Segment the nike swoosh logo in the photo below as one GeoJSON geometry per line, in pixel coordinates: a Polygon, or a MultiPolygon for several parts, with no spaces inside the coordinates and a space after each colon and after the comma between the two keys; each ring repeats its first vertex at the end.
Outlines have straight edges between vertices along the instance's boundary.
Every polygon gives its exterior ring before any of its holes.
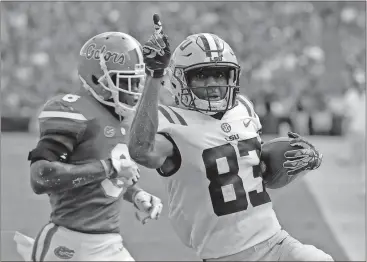
{"type": "Polygon", "coordinates": [[[248,120],[248,122],[247,123],[243,122],[244,126],[247,128],[249,125],[251,121],[252,120],[248,120]]]}
{"type": "Polygon", "coordinates": [[[190,53],[188,54],[182,56],[188,57],[192,55],[192,53],[190,53]]]}

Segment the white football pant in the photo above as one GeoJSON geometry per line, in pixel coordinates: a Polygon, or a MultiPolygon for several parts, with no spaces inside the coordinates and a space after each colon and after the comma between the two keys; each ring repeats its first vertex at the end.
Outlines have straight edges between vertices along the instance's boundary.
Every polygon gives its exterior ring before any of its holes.
{"type": "Polygon", "coordinates": [[[204,260],[207,261],[334,261],[331,256],[327,254],[321,250],[312,245],[307,245],[303,244],[294,238],[289,235],[286,231],[282,230],[269,239],[241,252],[231,255],[219,258],[209,259],[204,260]]]}
{"type": "Polygon", "coordinates": [[[49,222],[41,231],[35,240],[18,232],[15,233],[14,239],[17,245],[17,251],[22,256],[25,261],[135,261],[127,250],[123,245],[123,241],[121,235],[117,234],[87,234],[74,231],[68,229],[49,222]]]}

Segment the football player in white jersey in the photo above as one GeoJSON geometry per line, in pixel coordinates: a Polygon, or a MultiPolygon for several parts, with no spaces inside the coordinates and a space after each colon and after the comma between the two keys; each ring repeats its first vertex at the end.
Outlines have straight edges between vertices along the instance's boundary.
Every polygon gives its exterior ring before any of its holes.
{"type": "MultiPolygon", "coordinates": [[[[193,249],[201,259],[211,261],[246,261],[269,260],[320,261],[332,260],[331,256],[311,245],[305,245],[290,236],[282,229],[274,212],[271,201],[262,181],[260,163],[261,141],[259,135],[261,124],[250,101],[238,94],[239,86],[240,67],[234,53],[229,45],[216,35],[205,33],[190,35],[178,46],[171,57],[167,36],[163,34],[160,20],[154,15],[156,31],[143,48],[147,77],[144,90],[131,129],[129,144],[129,151],[132,158],[138,163],[149,168],[156,169],[163,178],[169,197],[168,203],[169,217],[175,231],[185,245],[193,249]],[[174,98],[175,106],[158,105],[161,86],[168,86],[174,98]],[[168,80],[171,85],[165,85],[168,80]]],[[[313,157],[308,161],[304,161],[309,155],[302,159],[288,162],[292,166],[298,166],[301,162],[302,167],[292,171],[294,175],[304,170],[317,168],[321,164],[321,159],[313,157]]],[[[302,150],[318,156],[312,149],[302,150]]],[[[302,139],[298,137],[298,141],[304,144],[302,139]]]]}

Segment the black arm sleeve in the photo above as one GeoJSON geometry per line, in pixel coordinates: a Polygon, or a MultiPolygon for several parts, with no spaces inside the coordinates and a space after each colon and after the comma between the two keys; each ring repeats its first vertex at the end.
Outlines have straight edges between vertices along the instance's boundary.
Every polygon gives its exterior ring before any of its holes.
{"type": "Polygon", "coordinates": [[[58,141],[54,140],[50,138],[42,138],[38,143],[36,147],[36,148],[29,152],[28,159],[31,163],[32,164],[35,162],[39,160],[46,160],[51,162],[56,161],[66,163],[70,162],[69,161],[70,156],[72,152],[62,143],[58,141]]]}

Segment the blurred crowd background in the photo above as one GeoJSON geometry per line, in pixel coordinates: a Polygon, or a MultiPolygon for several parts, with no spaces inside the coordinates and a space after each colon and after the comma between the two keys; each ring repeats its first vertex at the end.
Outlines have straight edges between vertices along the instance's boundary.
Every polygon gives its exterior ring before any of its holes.
{"type": "Polygon", "coordinates": [[[29,119],[35,116],[39,107],[54,94],[62,92],[74,92],[79,86],[76,68],[79,51],[83,43],[92,36],[105,31],[122,31],[130,34],[142,43],[152,34],[152,13],[159,13],[165,26],[164,31],[170,38],[173,49],[189,34],[201,32],[209,32],[217,34],[230,44],[236,53],[242,67],[241,92],[247,95],[255,103],[256,109],[263,121],[264,133],[284,133],[288,128],[303,134],[342,135],[348,114],[346,102],[353,92],[357,98],[365,91],[366,79],[366,2],[327,2],[226,2],[1,2],[1,111],[3,120],[7,118],[8,122],[2,120],[2,129],[6,129],[6,124],[13,119],[29,119]]]}

